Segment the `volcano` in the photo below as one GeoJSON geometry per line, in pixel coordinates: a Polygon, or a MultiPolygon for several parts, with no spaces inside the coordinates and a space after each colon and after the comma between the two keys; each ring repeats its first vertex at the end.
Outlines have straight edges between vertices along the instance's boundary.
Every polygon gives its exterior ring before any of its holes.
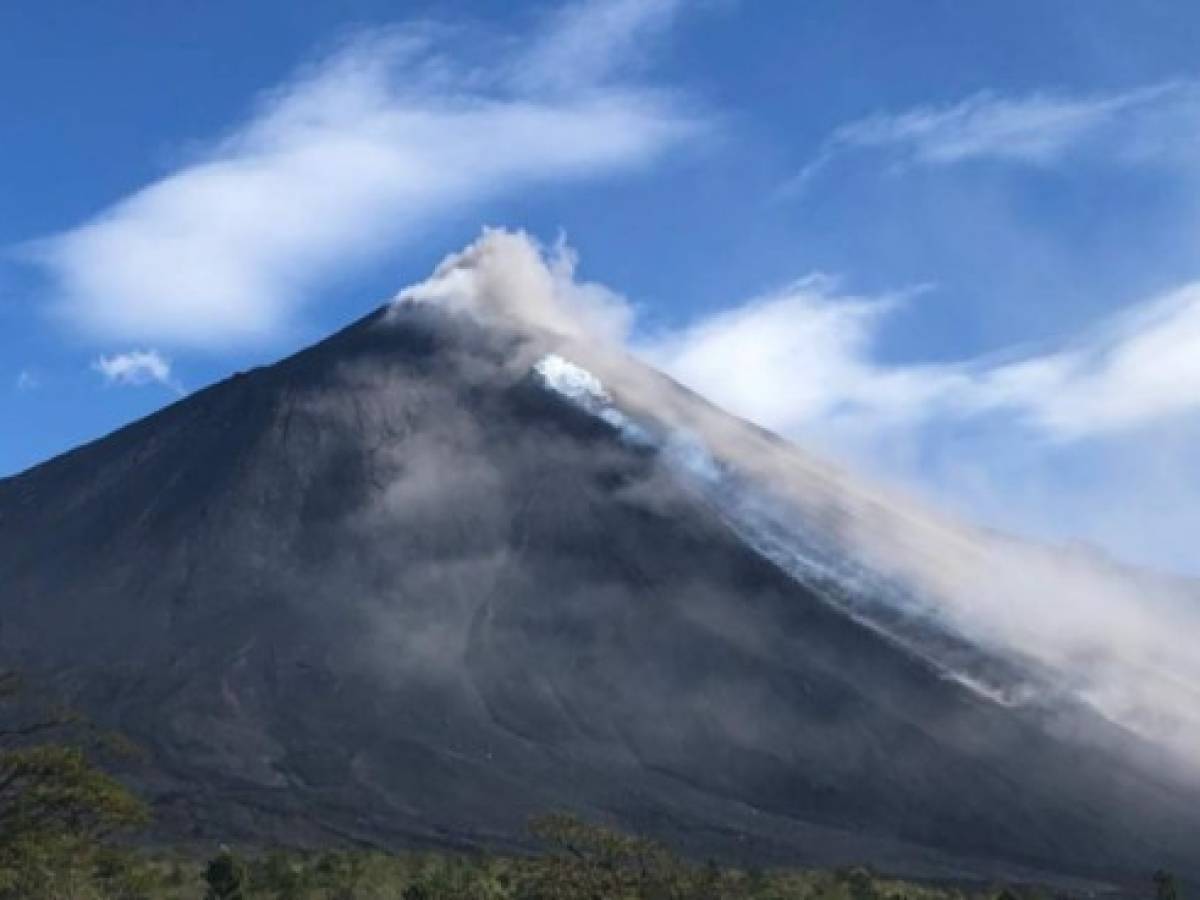
{"type": "MultiPolygon", "coordinates": [[[[1054,685],[1044,660],[999,651],[922,612],[922,598],[847,540],[846,508],[882,529],[898,515],[859,503],[808,509],[771,483],[767,469],[795,468],[836,496],[843,482],[794,447],[728,415],[615,349],[602,354],[569,327],[405,295],[342,331],[278,364],[231,377],[104,438],[0,483],[0,649],[7,661],[146,749],[145,763],[129,776],[154,805],[161,835],[182,840],[523,848],[530,815],[564,809],[654,835],[691,854],[760,864],[857,863],[930,876],[1129,878],[1161,866],[1200,877],[1200,786],[1161,746],[1054,685]],[[765,448],[771,464],[737,464],[728,451],[735,443],[765,448]]],[[[463,274],[459,258],[438,283],[463,274]]]]}

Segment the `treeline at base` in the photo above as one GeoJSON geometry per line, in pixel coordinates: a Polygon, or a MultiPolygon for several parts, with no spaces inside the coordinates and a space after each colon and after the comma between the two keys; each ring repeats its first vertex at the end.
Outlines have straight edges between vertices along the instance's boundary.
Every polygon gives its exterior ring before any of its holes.
{"type": "MultiPolygon", "coordinates": [[[[223,847],[206,860],[197,855],[130,848],[103,839],[93,825],[112,819],[103,811],[81,830],[67,824],[20,833],[6,830],[0,838],[0,899],[5,900],[743,900],[1035,900],[1061,900],[1069,895],[1034,887],[950,887],[900,881],[859,868],[839,870],[749,870],[685,861],[657,843],[586,823],[567,815],[550,815],[534,820],[530,829],[545,851],[526,856],[479,853],[390,853],[362,850],[240,852],[223,847]]],[[[1161,900],[1179,900],[1172,878],[1159,872],[1143,894],[1161,900]]],[[[86,801],[114,802],[112,808],[126,824],[134,824],[128,795],[101,792],[86,801]]]]}
{"type": "MultiPolygon", "coordinates": [[[[961,888],[917,884],[876,875],[864,869],[755,871],[693,863],[677,857],[659,845],[559,814],[535,820],[532,829],[545,845],[545,853],[528,856],[440,853],[391,854],[358,850],[237,852],[224,847],[208,860],[162,852],[152,853],[63,838],[4,849],[0,870],[0,897],[27,900],[288,900],[739,900],[976,900],[1017,900],[1023,898],[1054,900],[1065,895],[1035,888],[961,888]]],[[[1149,886],[1145,896],[1176,897],[1169,882],[1149,886]]]]}

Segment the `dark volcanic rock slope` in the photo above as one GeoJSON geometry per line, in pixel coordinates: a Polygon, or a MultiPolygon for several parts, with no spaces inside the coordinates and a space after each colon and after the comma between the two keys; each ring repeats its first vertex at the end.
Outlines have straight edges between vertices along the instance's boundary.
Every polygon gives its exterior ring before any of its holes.
{"type": "Polygon", "coordinates": [[[151,751],[140,785],[156,799],[161,827],[172,835],[313,841],[335,836],[392,844],[520,842],[528,814],[566,807],[652,831],[693,850],[765,861],[863,861],[926,871],[1012,871],[1012,867],[1103,875],[1166,865],[1196,871],[1197,798],[1124,760],[1066,743],[1033,717],[974,695],[827,605],[746,547],[704,502],[676,484],[650,450],[622,443],[608,427],[543,389],[529,374],[539,343],[427,307],[409,305],[388,319],[381,313],[276,366],[232,378],[123,430],[0,484],[0,643],[7,659],[48,680],[100,720],[125,731],[151,751]]]}

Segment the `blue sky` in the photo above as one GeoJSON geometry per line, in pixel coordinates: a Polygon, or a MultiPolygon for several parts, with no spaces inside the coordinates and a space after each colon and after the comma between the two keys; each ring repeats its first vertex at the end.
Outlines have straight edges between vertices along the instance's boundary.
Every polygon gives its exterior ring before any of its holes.
{"type": "Polygon", "coordinates": [[[637,352],[731,408],[810,446],[989,524],[1043,537],[1093,543],[1122,558],[1194,572],[1200,520],[1200,247],[1200,9],[1188,2],[751,2],[747,0],[587,0],[577,3],[172,3],[127,2],[0,6],[0,204],[0,475],[14,473],[237,370],[276,359],[371,309],[491,225],[526,229],[550,245],[562,234],[579,256],[578,275],[624,296],[638,313],[628,342],[637,352]]]}

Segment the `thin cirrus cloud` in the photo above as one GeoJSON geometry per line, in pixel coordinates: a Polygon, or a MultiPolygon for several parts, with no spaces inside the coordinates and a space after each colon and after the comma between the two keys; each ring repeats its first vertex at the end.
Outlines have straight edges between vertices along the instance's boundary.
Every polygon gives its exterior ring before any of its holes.
{"type": "Polygon", "coordinates": [[[991,359],[934,364],[889,364],[876,360],[878,330],[886,317],[903,307],[903,297],[863,298],[840,294],[834,281],[819,276],[705,319],[677,332],[641,344],[639,352],[692,388],[761,425],[791,436],[837,433],[877,435],[945,421],[961,422],[989,414],[1006,414],[1033,435],[1060,443],[1115,434],[1197,412],[1200,404],[1200,282],[1184,285],[1164,296],[1139,303],[1065,346],[1038,353],[1008,352],[1002,362],[991,359]]]}
{"type": "Polygon", "coordinates": [[[1200,138],[1200,85],[1190,81],[1172,81],[1109,94],[1090,95],[1044,92],[1014,97],[984,91],[952,104],[923,106],[897,113],[880,113],[842,125],[827,138],[814,158],[784,187],[789,193],[803,187],[841,158],[855,152],[882,152],[894,163],[911,166],[946,166],[978,160],[1041,167],[1057,164],[1071,154],[1091,148],[1111,161],[1128,163],[1149,162],[1190,162],[1200,138]]]}
{"type": "Polygon", "coordinates": [[[609,78],[616,66],[627,67],[638,62],[637,51],[659,32],[665,30],[675,18],[681,5],[679,0],[593,0],[566,6],[558,11],[548,31],[549,39],[540,40],[523,56],[511,75],[514,82],[525,89],[539,92],[547,90],[571,91],[597,84],[609,78]]]}
{"type": "Polygon", "coordinates": [[[470,40],[463,33],[431,26],[399,28],[361,35],[329,58],[271,93],[253,116],[192,164],[134,193],[79,227],[34,244],[30,255],[49,277],[58,312],[73,326],[96,338],[208,349],[269,339],[286,330],[306,298],[323,280],[401,242],[430,218],[536,182],[580,178],[642,165],[703,125],[663,93],[610,77],[640,37],[669,20],[679,3],[590,0],[551,17],[520,52],[489,62],[487,79],[467,61],[470,40]],[[585,55],[576,52],[584,26],[596,26],[585,55]]]}
{"type": "Polygon", "coordinates": [[[106,384],[125,386],[142,386],[156,384],[166,387],[177,393],[182,393],[182,389],[172,375],[172,369],[170,361],[156,350],[133,350],[124,353],[100,356],[92,363],[92,369],[102,376],[106,384]]]}

